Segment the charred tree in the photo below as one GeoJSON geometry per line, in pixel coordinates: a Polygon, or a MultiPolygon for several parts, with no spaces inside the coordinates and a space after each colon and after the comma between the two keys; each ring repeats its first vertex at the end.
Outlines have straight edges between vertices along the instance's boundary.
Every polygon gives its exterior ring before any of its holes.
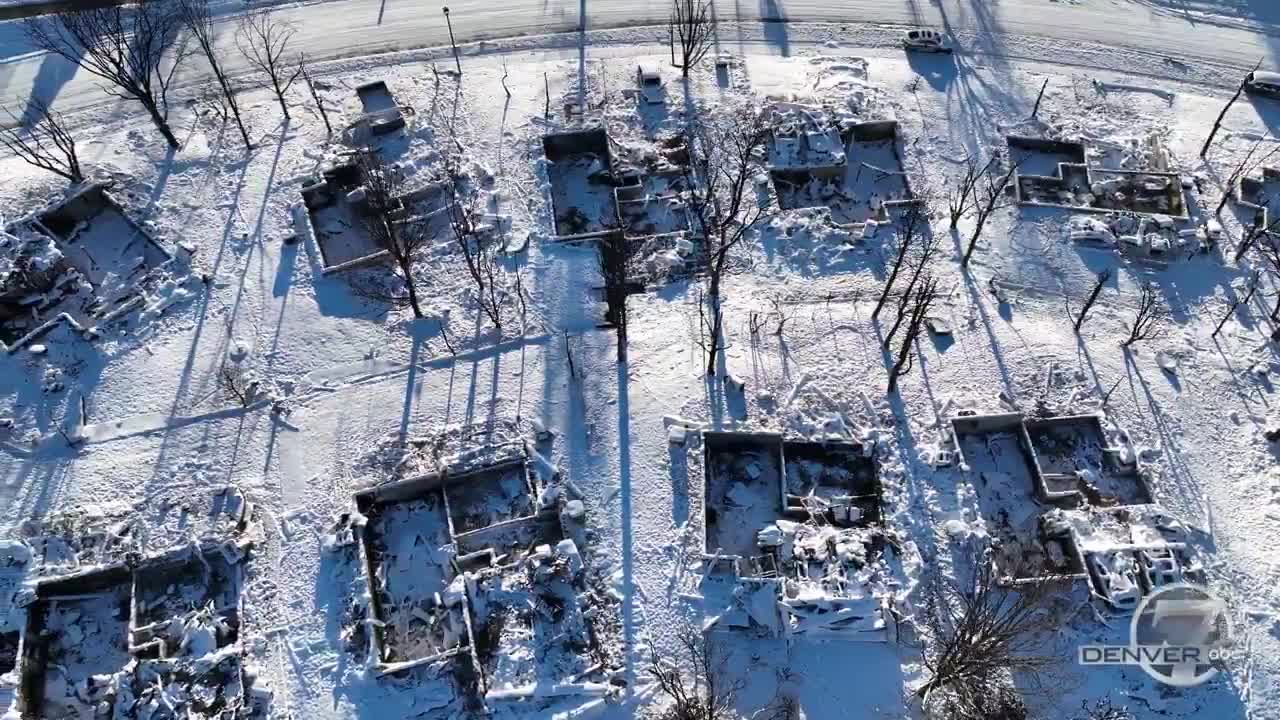
{"type": "Polygon", "coordinates": [[[1244,90],[1250,76],[1261,66],[1262,60],[1260,59],[1253,69],[1241,81],[1232,97],[1227,103],[1217,117],[1205,142],[1201,149],[1199,154],[1202,159],[1205,157],[1228,111],[1238,99],[1244,90]]]}
{"type": "Polygon", "coordinates": [[[1222,197],[1215,209],[1215,215],[1220,215],[1226,204],[1231,198],[1235,189],[1243,178],[1247,176],[1277,153],[1280,149],[1279,143],[1263,154],[1258,153],[1265,139],[1259,139],[1252,144],[1247,152],[1233,168],[1226,181],[1222,197]]]}
{"type": "Polygon", "coordinates": [[[672,0],[673,5],[668,25],[672,67],[680,68],[684,77],[688,77],[690,70],[698,64],[711,49],[714,27],[711,12],[711,3],[703,0],[672,0]]]}
{"type": "Polygon", "coordinates": [[[617,341],[617,362],[625,362],[627,358],[627,331],[628,265],[630,260],[625,239],[620,232],[601,238],[597,244],[597,256],[600,270],[604,283],[604,293],[606,304],[606,321],[616,329],[617,341]]]}
{"type": "Polygon", "coordinates": [[[1045,78],[1034,105],[1031,117],[1036,119],[1048,84],[1049,79],[1045,78]]]}
{"type": "Polygon", "coordinates": [[[1139,341],[1159,337],[1163,331],[1168,315],[1168,310],[1160,299],[1157,289],[1151,283],[1144,283],[1139,297],[1139,304],[1135,314],[1135,318],[1130,327],[1130,334],[1121,345],[1127,348],[1139,341]]]}
{"type": "Polygon", "coordinates": [[[998,161],[994,156],[990,159],[983,166],[979,167],[975,159],[971,156],[965,160],[965,174],[960,178],[960,182],[948,192],[948,207],[950,219],[949,229],[956,229],[960,219],[976,209],[978,198],[978,188],[981,180],[991,173],[998,161]]]}
{"type": "Polygon", "coordinates": [[[475,285],[477,302],[498,331],[502,332],[502,271],[499,259],[500,243],[498,239],[480,227],[476,193],[470,188],[468,179],[463,177],[456,155],[450,154],[445,157],[445,187],[449,196],[448,207],[450,227],[457,248],[462,257],[469,277],[475,285]]]}
{"type": "Polygon", "coordinates": [[[691,188],[689,207],[696,229],[703,235],[707,262],[706,313],[709,319],[710,339],[707,349],[707,375],[714,375],[716,359],[721,348],[722,316],[720,301],[721,284],[732,252],[768,213],[750,195],[759,157],[763,153],[770,134],[770,128],[763,113],[753,106],[743,105],[704,121],[691,118],[686,131],[686,144],[690,150],[690,162],[685,171],[691,188]]]}
{"type": "Polygon", "coordinates": [[[299,55],[299,69],[304,80],[307,85],[308,90],[326,127],[327,134],[332,135],[333,129],[324,104],[317,90],[308,70],[306,59],[304,55],[299,55]]]}
{"type": "Polygon", "coordinates": [[[908,257],[908,255],[920,233],[919,228],[922,221],[923,212],[917,205],[911,205],[900,222],[900,230],[898,234],[898,246],[890,272],[871,316],[874,320],[878,316],[886,302],[908,257]]]}
{"type": "Polygon", "coordinates": [[[286,94],[302,71],[302,62],[286,58],[288,47],[295,31],[291,25],[276,18],[270,9],[250,12],[241,17],[236,36],[236,42],[242,54],[251,66],[267,76],[272,90],[277,99],[286,120],[291,119],[286,94]]]}
{"type": "Polygon", "coordinates": [[[411,216],[402,199],[405,194],[405,178],[401,169],[390,164],[374,149],[365,147],[355,153],[354,159],[362,179],[365,198],[363,218],[365,229],[376,244],[387,252],[402,276],[407,294],[407,303],[411,308],[415,318],[424,318],[414,271],[417,254],[431,242],[428,219],[411,216]]]}
{"type": "Polygon", "coordinates": [[[960,265],[967,267],[987,221],[994,211],[1009,206],[1012,202],[1008,196],[1008,190],[1018,167],[1016,163],[1010,162],[1007,171],[998,172],[997,165],[994,161],[988,164],[976,191],[974,209],[976,216],[976,225],[960,265]]]}
{"type": "Polygon", "coordinates": [[[1000,696],[1007,692],[1005,678],[1015,673],[1034,684],[1038,677],[1062,662],[1059,658],[1041,653],[1046,633],[1057,630],[1057,619],[1053,609],[1054,583],[1050,580],[1015,585],[1003,581],[989,553],[973,552],[973,577],[964,582],[938,575],[926,588],[919,627],[923,642],[921,650],[923,664],[931,678],[915,692],[927,704],[935,694],[943,698],[947,708],[961,712],[960,717],[988,717],[994,699],[1001,706],[1000,696]]]}
{"type": "Polygon", "coordinates": [[[240,111],[235,91],[222,65],[216,45],[216,36],[212,21],[213,17],[209,5],[209,0],[175,0],[183,26],[194,41],[210,67],[227,106],[241,134],[246,148],[251,148],[252,144],[240,111]]]}
{"type": "Polygon", "coordinates": [[[660,656],[653,648],[645,671],[653,680],[659,693],[669,701],[669,705],[656,716],[663,720],[728,720],[737,717],[735,706],[737,695],[746,685],[743,679],[728,680],[727,659],[707,634],[686,627],[678,635],[679,650],[672,656],[660,656]]]}
{"type": "Polygon", "coordinates": [[[891,393],[896,392],[900,376],[910,372],[912,366],[911,351],[924,327],[929,312],[938,294],[938,280],[926,274],[911,297],[907,324],[895,362],[889,373],[887,392],[891,393]]]}
{"type": "Polygon", "coordinates": [[[188,53],[173,46],[183,25],[180,14],[170,0],[142,0],[129,6],[113,6],[66,11],[23,21],[25,33],[34,47],[61,58],[105,82],[104,91],[113,97],[140,103],[169,146],[176,149],[181,145],[168,124],[168,92],[176,71],[188,53]]]}
{"type": "Polygon", "coordinates": [[[1099,273],[1095,284],[1087,299],[1081,309],[1074,324],[1074,331],[1078,334],[1084,322],[1089,311],[1096,302],[1106,282],[1110,279],[1112,274],[1110,270],[1104,270],[1099,273]]]}
{"type": "Polygon", "coordinates": [[[1244,295],[1237,295],[1230,303],[1227,311],[1222,318],[1211,335],[1211,337],[1216,337],[1240,306],[1248,304],[1254,296],[1259,286],[1261,278],[1260,274],[1256,272],[1251,275],[1246,287],[1244,295]]]}
{"type": "MultiPolygon", "coordinates": [[[[1280,239],[1273,235],[1266,235],[1257,243],[1258,253],[1263,259],[1266,265],[1266,272],[1271,279],[1273,287],[1280,285],[1280,239]]],[[[1280,290],[1275,293],[1275,304],[1268,317],[1274,322],[1280,322],[1280,290]]]]}
{"type": "Polygon", "coordinates": [[[917,243],[919,250],[912,264],[911,274],[899,300],[895,320],[883,342],[884,349],[888,350],[894,337],[908,314],[908,308],[913,297],[913,293],[922,277],[927,277],[926,271],[931,263],[934,255],[939,247],[939,240],[929,227],[926,220],[923,231],[917,230],[920,239],[917,243]]]}
{"type": "Polygon", "coordinates": [[[28,164],[56,174],[74,183],[82,182],[85,176],[80,163],[75,140],[64,118],[55,112],[44,102],[33,97],[29,102],[29,113],[35,117],[24,123],[18,116],[8,113],[15,125],[0,129],[0,145],[28,164]]]}

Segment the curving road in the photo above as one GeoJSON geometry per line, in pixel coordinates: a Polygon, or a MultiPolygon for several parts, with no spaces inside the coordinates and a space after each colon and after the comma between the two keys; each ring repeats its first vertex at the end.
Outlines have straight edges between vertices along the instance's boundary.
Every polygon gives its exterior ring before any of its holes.
{"type": "MultiPolygon", "coordinates": [[[[933,25],[957,33],[993,38],[1016,36],[1041,40],[1046,45],[1088,43],[1243,67],[1251,66],[1260,58],[1270,65],[1280,57],[1280,27],[1266,24],[1264,19],[1196,16],[1170,9],[1164,3],[1186,8],[1185,0],[954,0],[715,0],[715,12],[719,20],[753,23],[771,21],[933,25]]],[[[416,0],[315,0],[279,7],[278,12],[296,26],[295,46],[317,60],[448,44],[449,38],[439,3],[416,0]]],[[[458,41],[509,36],[663,23],[669,8],[669,0],[451,0],[451,18],[458,41]]],[[[88,106],[106,99],[93,80],[57,59],[30,52],[17,22],[0,22],[0,98],[11,107],[23,102],[33,91],[65,109],[88,106]]],[[[229,68],[234,74],[246,70],[232,39],[233,22],[228,17],[220,34],[229,68]]],[[[999,53],[995,46],[966,49],[999,53]]],[[[197,80],[198,66],[192,66],[188,80],[197,80]]]]}

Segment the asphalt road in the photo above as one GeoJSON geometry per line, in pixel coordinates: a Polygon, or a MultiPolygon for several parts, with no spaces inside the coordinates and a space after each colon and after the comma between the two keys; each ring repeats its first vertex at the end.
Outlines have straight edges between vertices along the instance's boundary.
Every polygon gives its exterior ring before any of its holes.
{"type": "MultiPolygon", "coordinates": [[[[1007,34],[1042,39],[1047,44],[1083,42],[1247,67],[1262,59],[1270,66],[1280,57],[1280,36],[1240,27],[1230,17],[1219,23],[1204,22],[1170,11],[1153,10],[1144,0],[760,0],[715,0],[716,17],[723,21],[841,22],[930,25],[953,32],[984,33],[995,39],[1007,34]]],[[[295,45],[317,60],[448,44],[449,36],[439,3],[416,0],[315,0],[278,8],[278,12],[296,26],[295,45]]],[[[459,42],[507,36],[595,29],[665,22],[670,0],[451,0],[452,26],[459,42]]],[[[0,23],[0,96],[10,108],[24,102],[34,86],[43,97],[55,96],[61,109],[74,109],[106,100],[94,79],[67,66],[66,62],[30,52],[17,21],[0,23]]],[[[226,19],[220,36],[231,73],[248,71],[234,44],[231,19],[226,19]]],[[[195,65],[184,80],[196,80],[199,66],[195,65]]],[[[990,51],[996,44],[962,51],[990,51]]],[[[226,0],[225,7],[235,7],[234,0],[226,0]]]]}

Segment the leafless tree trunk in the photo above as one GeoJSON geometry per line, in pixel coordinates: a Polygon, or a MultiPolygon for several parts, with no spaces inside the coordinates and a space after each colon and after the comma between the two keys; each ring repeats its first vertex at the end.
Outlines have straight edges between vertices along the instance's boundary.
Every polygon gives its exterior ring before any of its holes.
{"type": "Polygon", "coordinates": [[[11,112],[6,111],[15,124],[11,127],[0,129],[0,145],[28,164],[56,174],[74,183],[84,181],[84,174],[79,161],[75,140],[63,117],[55,112],[43,101],[32,97],[28,104],[35,117],[26,122],[11,112]]]}
{"type": "Polygon", "coordinates": [[[685,627],[678,635],[679,650],[674,657],[659,657],[657,650],[652,650],[646,672],[654,681],[660,694],[670,700],[670,705],[657,715],[662,720],[729,720],[736,717],[735,702],[738,692],[746,686],[742,678],[730,680],[727,676],[726,659],[706,634],[685,627]]]}
{"type": "Polygon", "coordinates": [[[911,301],[912,294],[922,276],[928,276],[925,272],[939,246],[939,239],[933,233],[926,222],[923,231],[917,231],[920,237],[919,250],[913,264],[912,273],[899,301],[895,319],[883,342],[884,349],[889,349],[892,340],[908,313],[907,309],[911,301]]]}
{"type": "Polygon", "coordinates": [[[1144,283],[1141,289],[1138,308],[1127,339],[1121,345],[1127,348],[1137,341],[1155,338],[1161,334],[1169,312],[1159,297],[1158,290],[1150,283],[1144,283]]]}
{"type": "Polygon", "coordinates": [[[629,257],[625,239],[621,232],[601,238],[597,245],[597,253],[600,271],[604,281],[604,292],[607,309],[606,320],[616,328],[617,338],[617,362],[625,362],[627,358],[627,322],[628,272],[629,257]]]}
{"type": "Polygon", "coordinates": [[[175,0],[182,23],[191,37],[195,41],[210,67],[240,132],[246,148],[253,147],[251,142],[238,105],[236,94],[222,66],[216,46],[216,37],[208,0],[175,0]]]}
{"type": "Polygon", "coordinates": [[[769,299],[772,310],[771,314],[777,321],[773,335],[780,337],[783,335],[786,323],[792,318],[785,310],[785,298],[780,294],[773,294],[769,299]]]}
{"type": "Polygon", "coordinates": [[[182,48],[172,48],[182,26],[180,15],[169,0],[142,0],[131,6],[114,6],[61,12],[24,21],[25,32],[34,47],[60,57],[106,82],[102,89],[109,95],[141,104],[170,147],[177,148],[180,144],[168,123],[167,93],[175,73],[187,54],[182,48]],[[166,69],[165,56],[170,49],[170,57],[166,69]]]}
{"type": "Polygon", "coordinates": [[[898,235],[898,248],[888,277],[875,307],[871,315],[873,319],[877,317],[885,304],[911,249],[914,247],[915,241],[920,235],[919,227],[924,213],[919,206],[910,206],[902,219],[898,235]]]}
{"type": "Polygon", "coordinates": [[[967,267],[987,220],[995,210],[1006,207],[1012,203],[1007,194],[1008,190],[1019,165],[1010,161],[1008,169],[1002,174],[996,174],[994,165],[989,162],[987,171],[982,174],[984,182],[979,182],[979,189],[975,194],[975,208],[977,220],[973,233],[962,260],[962,265],[967,267]]]}
{"type": "Polygon", "coordinates": [[[1230,303],[1229,308],[1210,336],[1215,338],[1241,305],[1247,305],[1252,299],[1260,285],[1261,277],[1259,273],[1255,271],[1251,276],[1246,286],[1246,290],[1243,295],[1239,295],[1230,303]]]}
{"type": "Polygon", "coordinates": [[[444,161],[446,191],[450,196],[448,207],[451,228],[456,245],[462,256],[469,275],[476,286],[478,303],[498,331],[502,332],[501,299],[501,279],[503,274],[499,262],[500,240],[480,230],[477,220],[478,212],[475,206],[476,198],[474,191],[468,187],[468,180],[462,177],[457,157],[449,152],[444,161]]]}
{"type": "Polygon", "coordinates": [[[404,207],[401,199],[405,193],[405,177],[400,169],[387,163],[375,149],[363,148],[355,154],[354,159],[362,178],[366,205],[363,215],[365,228],[376,244],[387,252],[403,276],[409,304],[416,318],[424,318],[420,302],[414,270],[414,264],[418,253],[431,242],[429,223],[426,219],[412,216],[409,208],[404,207]]]}
{"type": "Polygon", "coordinates": [[[1234,262],[1239,263],[1249,250],[1253,248],[1258,241],[1265,238],[1275,238],[1280,229],[1280,215],[1268,208],[1268,212],[1259,211],[1255,214],[1254,221],[1245,231],[1234,257],[1234,262]]]}
{"type": "Polygon", "coordinates": [[[1202,159],[1205,157],[1219,129],[1226,114],[1242,93],[1245,88],[1249,76],[1261,66],[1262,59],[1260,59],[1251,72],[1242,79],[1236,91],[1217,117],[1205,142],[1199,154],[1202,159]]]}
{"type": "Polygon", "coordinates": [[[673,5],[669,21],[669,38],[672,66],[680,68],[684,77],[702,60],[712,47],[712,40],[714,29],[711,12],[711,3],[703,0],[672,0],[673,5]],[[677,45],[679,50],[679,58],[677,58],[677,45]]]}
{"type": "Polygon", "coordinates": [[[216,379],[218,387],[226,399],[234,401],[242,407],[249,407],[257,399],[259,382],[252,374],[237,364],[227,361],[221,365],[216,379]]]}
{"type": "Polygon", "coordinates": [[[1038,116],[1038,112],[1048,84],[1048,78],[1045,79],[1039,92],[1033,108],[1032,118],[1036,118],[1038,116]]]}
{"type": "Polygon", "coordinates": [[[768,214],[749,196],[759,157],[763,152],[771,130],[764,116],[755,106],[743,105],[704,121],[690,118],[686,140],[691,159],[686,171],[691,188],[689,208],[703,237],[707,261],[707,299],[711,333],[707,356],[707,375],[714,375],[716,360],[721,346],[722,318],[720,299],[721,282],[731,254],[749,233],[768,214]]]}
{"type": "Polygon", "coordinates": [[[322,99],[316,89],[307,67],[305,56],[300,55],[299,60],[299,69],[325,125],[328,134],[332,135],[333,129],[322,99]]]}
{"type": "MultiPolygon", "coordinates": [[[[1267,274],[1271,278],[1273,287],[1280,283],[1280,239],[1273,235],[1266,235],[1261,238],[1257,245],[1258,250],[1266,265],[1267,274]]],[[[1280,322],[1280,291],[1275,294],[1275,304],[1270,314],[1270,319],[1274,322],[1280,322]]]]}
{"type": "Polygon", "coordinates": [[[1110,270],[1104,270],[1098,274],[1095,285],[1079,313],[1074,325],[1075,332],[1079,333],[1089,311],[1095,303],[1106,282],[1110,279],[1112,274],[1110,270]]]}
{"type": "Polygon", "coordinates": [[[927,703],[930,697],[940,693],[946,697],[948,708],[960,711],[960,717],[993,717],[987,713],[994,700],[1000,706],[1002,689],[1007,687],[1004,678],[1013,673],[1036,678],[1062,662],[1059,658],[1041,654],[1045,634],[1056,630],[1058,620],[1052,606],[1054,590],[1050,581],[1013,585],[1001,582],[1000,574],[989,554],[976,552],[971,557],[975,568],[973,576],[967,583],[939,576],[926,588],[919,626],[922,660],[931,677],[916,693],[927,703]]]}
{"type": "Polygon", "coordinates": [[[238,47],[251,66],[268,76],[271,86],[286,119],[291,119],[286,94],[302,71],[302,63],[295,60],[286,59],[285,54],[295,31],[289,23],[276,19],[271,10],[265,9],[247,13],[240,18],[236,39],[238,47]]]}
{"type": "Polygon", "coordinates": [[[924,327],[927,316],[938,293],[938,281],[930,275],[925,275],[910,301],[909,319],[894,366],[890,369],[887,392],[891,393],[896,391],[899,377],[911,371],[911,350],[924,327]]]}
{"type": "Polygon", "coordinates": [[[980,169],[974,157],[970,156],[966,160],[966,170],[958,185],[954,186],[948,193],[948,204],[950,219],[949,228],[953,230],[957,227],[959,220],[967,214],[975,209],[978,201],[977,193],[979,182],[991,172],[998,161],[993,155],[980,169]]]}
{"type": "Polygon", "coordinates": [[[1215,215],[1220,215],[1227,202],[1231,199],[1236,188],[1242,179],[1250,174],[1258,167],[1280,151],[1280,143],[1276,143],[1274,137],[1272,149],[1259,156],[1258,152],[1266,138],[1262,138],[1253,142],[1248,151],[1233,168],[1226,181],[1222,196],[1215,210],[1215,215]]]}

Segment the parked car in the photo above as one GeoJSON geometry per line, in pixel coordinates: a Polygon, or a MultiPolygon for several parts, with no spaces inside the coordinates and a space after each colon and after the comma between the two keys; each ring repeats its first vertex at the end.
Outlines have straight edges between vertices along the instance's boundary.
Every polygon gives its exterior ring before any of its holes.
{"type": "Polygon", "coordinates": [[[637,85],[639,89],[641,102],[647,104],[663,104],[667,101],[661,74],[655,69],[640,65],[637,70],[637,85]]]}
{"type": "Polygon", "coordinates": [[[915,29],[907,32],[903,39],[904,49],[911,51],[937,53],[951,53],[953,49],[943,34],[937,31],[929,29],[915,29]]]}
{"type": "Polygon", "coordinates": [[[1246,77],[1244,87],[1245,91],[1251,94],[1280,98],[1280,73],[1261,71],[1253,71],[1246,77]]]}

